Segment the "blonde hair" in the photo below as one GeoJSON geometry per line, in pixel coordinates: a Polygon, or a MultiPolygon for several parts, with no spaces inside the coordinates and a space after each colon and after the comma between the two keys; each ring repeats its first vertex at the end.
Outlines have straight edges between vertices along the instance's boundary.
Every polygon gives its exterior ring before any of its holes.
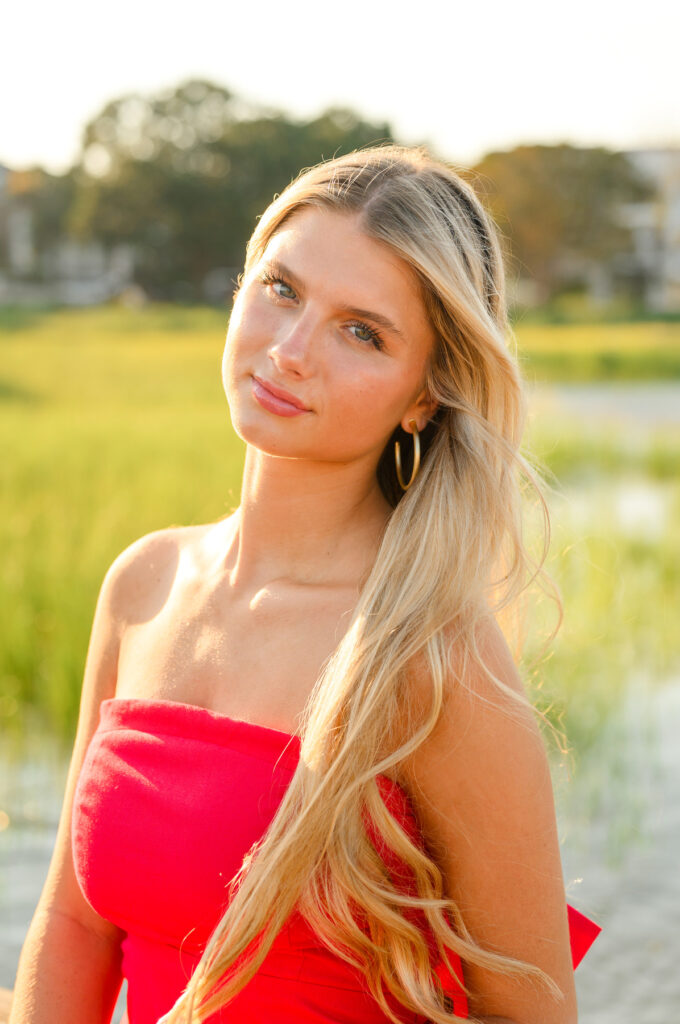
{"type": "MultiPolygon", "coordinates": [[[[423,915],[446,965],[445,946],[465,961],[504,973],[539,977],[559,1000],[559,986],[536,966],[485,950],[473,940],[454,901],[445,895],[443,872],[426,850],[412,841],[384,804],[376,776],[396,777],[399,764],[417,749],[434,727],[445,701],[452,645],[460,655],[455,683],[464,685],[466,668],[472,660],[509,696],[526,705],[531,703],[499,680],[483,662],[475,635],[481,616],[510,607],[531,579],[542,577],[547,538],[540,561],[532,561],[522,536],[522,480],[541,492],[534,470],[519,451],[525,416],[525,397],[507,319],[502,251],[496,228],[472,188],[456,171],[419,148],[386,145],[363,149],[304,170],[266,209],[247,245],[245,276],[257,265],[271,237],[295,211],[312,206],[359,214],[361,230],[394,251],[414,272],[438,340],[425,376],[428,393],[440,406],[421,434],[421,464],[413,485],[402,493],[394,467],[394,440],[411,441],[398,424],[378,463],[377,479],[393,509],[345,636],[325,662],[302,715],[300,760],[275,816],[230,883],[230,901],[181,997],[162,1022],[201,1022],[228,1002],[253,977],[290,914],[297,910],[333,952],[362,970],[372,993],[389,1019],[399,1022],[385,999],[383,984],[403,1006],[439,1024],[460,1019],[449,1011],[432,966],[426,936],[408,917],[415,910],[423,915]],[[395,885],[368,835],[363,816],[412,873],[416,889],[411,896],[395,885]],[[414,658],[424,659],[431,678],[429,705],[415,700],[406,681],[414,658]],[[368,930],[360,927],[352,911],[358,906],[366,916],[368,930]]],[[[541,498],[547,537],[547,507],[541,498]]]]}

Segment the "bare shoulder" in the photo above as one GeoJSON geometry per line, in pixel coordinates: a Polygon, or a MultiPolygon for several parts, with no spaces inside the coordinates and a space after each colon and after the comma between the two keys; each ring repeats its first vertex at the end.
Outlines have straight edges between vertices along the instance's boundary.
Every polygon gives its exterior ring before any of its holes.
{"type": "MultiPolygon", "coordinates": [[[[474,994],[470,1005],[472,1013],[557,1024],[575,1020],[575,1003],[565,895],[549,762],[540,730],[511,652],[499,626],[490,615],[479,622],[476,637],[480,656],[496,681],[473,661],[466,663],[452,650],[444,706],[433,731],[402,767],[404,782],[431,852],[442,871],[447,894],[457,904],[474,939],[486,948],[536,965],[553,978],[566,996],[561,1005],[541,986],[467,964],[465,973],[474,994]]],[[[427,686],[424,675],[416,685],[427,686]]]]}
{"type": "Polygon", "coordinates": [[[176,564],[189,529],[172,527],[151,532],[134,541],[116,556],[104,574],[95,605],[84,671],[78,727],[75,744],[76,752],[83,753],[96,727],[102,701],[115,695],[121,638],[127,624],[135,619],[144,603],[149,600],[159,578],[176,564]]]}
{"type": "Polygon", "coordinates": [[[105,572],[96,601],[86,661],[81,699],[81,716],[85,707],[90,724],[85,733],[89,735],[102,700],[115,695],[117,667],[121,638],[127,624],[134,620],[143,602],[147,600],[161,574],[178,559],[182,544],[183,528],[172,527],[151,532],[132,542],[115,557],[105,572]]]}
{"type": "MultiPolygon", "coordinates": [[[[444,704],[434,730],[403,767],[414,779],[431,766],[436,768],[438,757],[447,757],[447,770],[456,770],[456,760],[452,755],[455,749],[472,746],[473,752],[480,749],[479,744],[492,746],[501,759],[511,753],[521,738],[534,744],[540,737],[533,710],[514,659],[504,635],[494,617],[489,613],[477,622],[475,634],[478,653],[488,671],[484,670],[471,656],[464,660],[461,650],[450,644],[448,669],[444,683],[444,704]],[[510,746],[497,747],[499,741],[510,746]]],[[[416,661],[410,680],[421,703],[429,703],[432,683],[421,661],[416,661]]],[[[459,767],[469,773],[471,763],[467,760],[459,767]]]]}
{"type": "Polygon", "coordinates": [[[169,574],[174,575],[183,551],[195,543],[206,527],[190,526],[162,528],[144,535],[127,546],[113,561],[106,572],[102,586],[102,595],[111,618],[122,629],[129,621],[135,621],[153,595],[155,588],[163,584],[169,574]]]}

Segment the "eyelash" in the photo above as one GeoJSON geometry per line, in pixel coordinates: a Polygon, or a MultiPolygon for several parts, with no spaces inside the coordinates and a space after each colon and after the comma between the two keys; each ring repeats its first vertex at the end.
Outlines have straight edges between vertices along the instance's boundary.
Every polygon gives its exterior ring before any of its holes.
{"type": "MultiPolygon", "coordinates": [[[[384,348],[384,340],[378,331],[364,322],[358,321],[352,321],[349,326],[356,327],[366,332],[370,335],[370,339],[361,339],[357,338],[357,341],[367,344],[373,344],[376,349],[380,351],[384,348]]],[[[281,277],[273,274],[265,270],[258,279],[264,284],[268,285],[276,283],[280,283],[294,291],[291,285],[281,277]]],[[[288,298],[285,296],[278,296],[281,298],[288,298]]]]}

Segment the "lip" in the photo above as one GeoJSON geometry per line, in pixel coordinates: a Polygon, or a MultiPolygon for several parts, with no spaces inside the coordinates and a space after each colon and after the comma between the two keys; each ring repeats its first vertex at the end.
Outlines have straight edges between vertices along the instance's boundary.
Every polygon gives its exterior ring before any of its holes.
{"type": "Polygon", "coordinates": [[[275,398],[291,407],[301,413],[308,413],[309,411],[305,405],[294,395],[280,387],[276,387],[272,384],[253,374],[253,381],[275,398]]]}

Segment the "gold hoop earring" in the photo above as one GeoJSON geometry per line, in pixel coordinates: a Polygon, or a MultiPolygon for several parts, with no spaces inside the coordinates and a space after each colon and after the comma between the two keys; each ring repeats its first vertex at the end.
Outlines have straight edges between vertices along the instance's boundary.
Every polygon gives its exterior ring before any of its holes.
{"type": "Polygon", "coordinates": [[[414,446],[413,467],[410,479],[405,485],[401,471],[400,444],[397,440],[395,443],[395,457],[396,471],[399,483],[405,492],[411,485],[418,471],[420,462],[420,447],[419,434],[416,421],[413,419],[408,422],[413,430],[413,442],[414,446]]]}

